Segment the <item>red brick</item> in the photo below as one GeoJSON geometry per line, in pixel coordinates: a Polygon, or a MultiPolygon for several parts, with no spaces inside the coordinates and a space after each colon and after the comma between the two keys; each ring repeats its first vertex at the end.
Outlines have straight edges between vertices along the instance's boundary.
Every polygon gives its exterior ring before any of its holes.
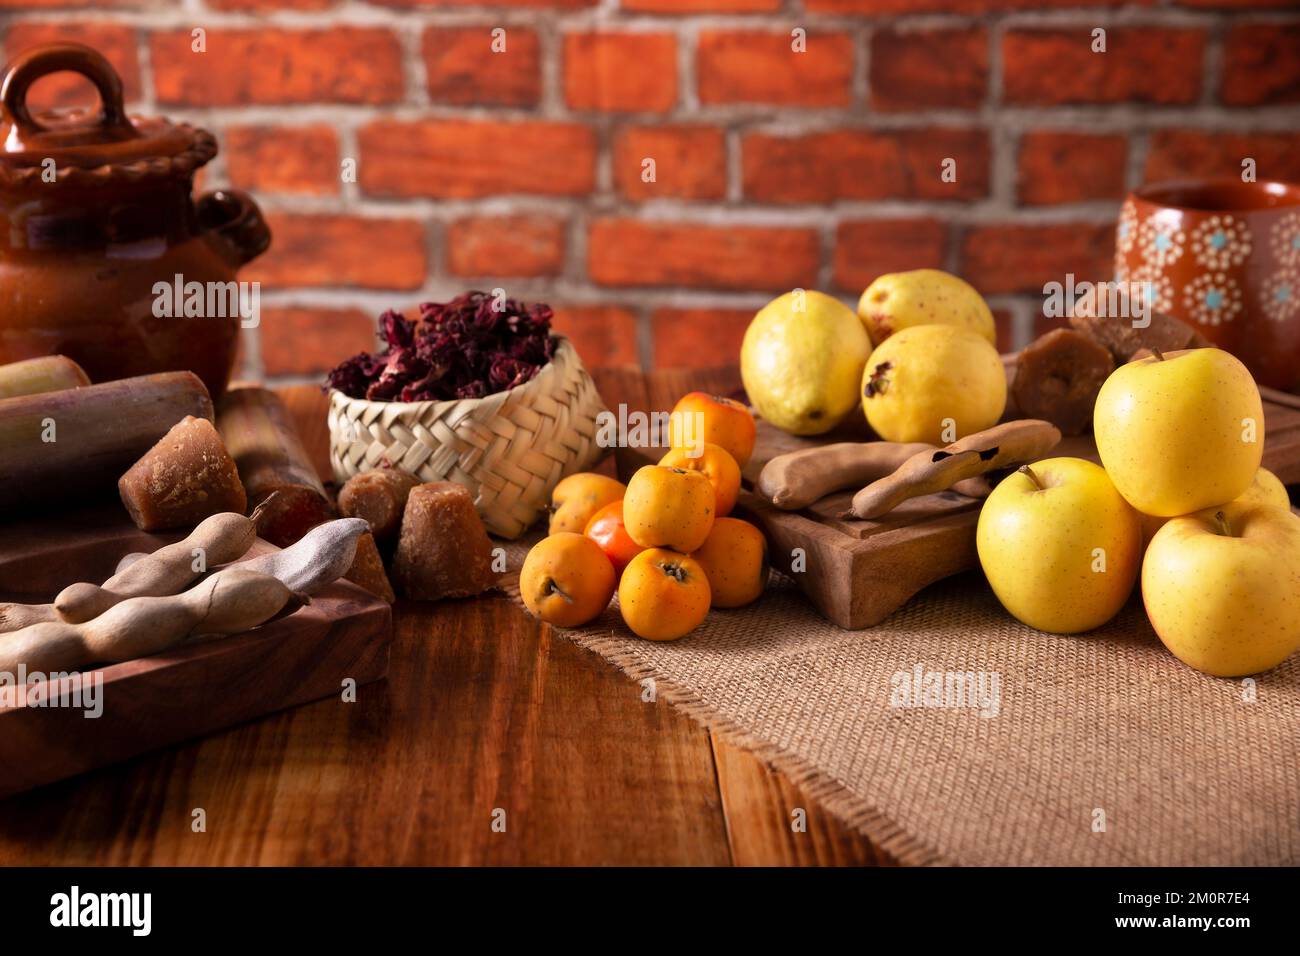
{"type": "Polygon", "coordinates": [[[990,154],[987,132],[975,129],[930,129],[890,131],[847,130],[791,136],[757,133],[746,136],[742,145],[742,169],[744,192],[748,198],[774,202],[826,202],[841,199],[928,198],[978,198],[988,194],[990,154]],[[941,181],[943,159],[956,159],[956,182],[941,181]]]}
{"type": "Polygon", "coordinates": [[[563,77],[565,99],[570,109],[634,112],[666,112],[676,104],[678,91],[675,37],[669,33],[613,32],[567,33],[564,38],[563,77]]]}
{"type": "Polygon", "coordinates": [[[856,13],[877,15],[935,13],[968,15],[996,11],[1088,7],[1150,6],[1157,0],[1045,0],[806,0],[805,6],[810,11],[817,13],[851,14],[856,13]]]}
{"type": "Polygon", "coordinates": [[[1255,160],[1257,180],[1300,181],[1300,133],[1290,132],[1268,133],[1221,133],[1183,129],[1156,130],[1152,135],[1145,170],[1145,180],[1149,182],[1194,177],[1240,177],[1243,171],[1242,162],[1249,157],[1255,160]]]}
{"type": "Polygon", "coordinates": [[[706,199],[723,198],[726,188],[726,152],[724,132],[721,128],[705,126],[631,126],[618,130],[613,141],[613,177],[619,192],[628,199],[641,200],[661,198],[706,199]],[[643,182],[643,161],[648,158],[655,160],[655,182],[643,182]]]}
{"type": "Polygon", "coordinates": [[[217,10],[257,12],[285,9],[312,11],[329,9],[338,5],[342,0],[204,0],[207,6],[217,10]]]}
{"type": "Polygon", "coordinates": [[[21,11],[36,9],[61,9],[93,7],[99,9],[103,8],[129,10],[150,4],[153,0],[0,0],[0,9],[17,9],[21,11]]]}
{"type": "Polygon", "coordinates": [[[1073,132],[1039,131],[1025,134],[1021,141],[1018,162],[1018,194],[1021,204],[1039,205],[1122,198],[1126,191],[1127,140],[1125,136],[1073,132]]]}
{"type": "Polygon", "coordinates": [[[464,218],[451,223],[448,232],[448,256],[450,273],[461,276],[489,276],[528,277],[556,275],[563,270],[565,250],[565,222],[558,219],[540,216],[516,215],[512,216],[464,218]]]}
{"type": "Polygon", "coordinates": [[[852,37],[843,33],[809,33],[804,53],[793,52],[791,32],[751,31],[704,31],[699,35],[697,58],[698,93],[701,103],[749,103],[797,106],[845,106],[849,104],[854,55],[852,37]]]}
{"type": "Polygon", "coordinates": [[[381,219],[334,215],[273,214],[268,217],[273,237],[270,249],[250,266],[242,277],[262,282],[267,288],[335,286],[386,289],[416,289],[423,285],[427,272],[425,230],[420,222],[409,219],[381,219]]]}
{"type": "Polygon", "coordinates": [[[1206,36],[1203,30],[1149,27],[1107,27],[1106,53],[1093,53],[1091,27],[1082,26],[1070,29],[1013,29],[1003,37],[1004,99],[1007,103],[1037,105],[1138,102],[1168,105],[1195,103],[1200,96],[1206,36]]]}
{"type": "Polygon", "coordinates": [[[841,223],[837,229],[833,262],[833,278],[837,287],[859,293],[882,274],[922,268],[940,268],[944,262],[946,233],[943,223],[933,219],[888,219],[841,223]]]}
{"type": "Polygon", "coordinates": [[[813,229],[740,225],[718,226],[695,223],[646,222],[623,218],[604,218],[591,222],[588,237],[588,271],[593,281],[608,286],[679,286],[701,288],[781,290],[796,287],[809,287],[815,282],[819,258],[818,237],[813,229]]]}
{"type": "Polygon", "coordinates": [[[443,0],[366,0],[366,2],[379,6],[412,9],[453,7],[480,7],[489,6],[564,10],[585,8],[595,6],[599,0],[508,0],[443,0]]]}
{"type": "Polygon", "coordinates": [[[594,189],[596,144],[593,130],[581,124],[526,121],[429,120],[413,122],[380,119],[359,130],[360,153],[359,180],[365,194],[384,197],[470,198],[521,193],[585,196],[594,189]]]}
{"type": "Polygon", "coordinates": [[[1043,286],[1050,281],[1064,281],[1066,273],[1073,273],[1077,281],[1093,281],[1110,278],[1113,273],[1113,223],[1063,223],[1059,224],[1000,224],[972,228],[964,235],[961,247],[961,274],[984,295],[1021,292],[1041,295],[1043,286]]]}
{"type": "Polygon", "coordinates": [[[611,305],[571,305],[556,307],[552,328],[570,339],[587,368],[633,365],[639,366],[637,339],[638,317],[629,309],[611,305]]]}
{"type": "Polygon", "coordinates": [[[986,97],[989,67],[987,30],[981,28],[959,29],[879,30],[872,34],[869,83],[872,106],[884,110],[902,110],[932,108],[974,109],[981,105],[986,97]]]}
{"type": "Polygon", "coordinates": [[[508,27],[503,37],[505,48],[498,53],[494,48],[493,25],[475,27],[430,27],[423,36],[423,50],[429,97],[436,102],[463,105],[533,106],[539,101],[541,88],[539,39],[535,31],[521,27],[508,27]]]}
{"type": "Polygon", "coordinates": [[[291,306],[262,309],[259,327],[263,368],[267,376],[296,375],[323,375],[343,360],[362,351],[371,351],[377,347],[376,322],[372,316],[362,310],[291,306]]]}
{"type": "Polygon", "coordinates": [[[288,30],[265,27],[254,29],[207,29],[205,53],[192,52],[190,31],[172,31],[151,35],[150,42],[155,88],[160,103],[190,106],[230,106],[250,104],[292,104],[318,102],[380,104],[396,102],[403,95],[402,53],[396,36],[387,29],[339,26],[317,30],[288,30]]]}
{"type": "Polygon", "coordinates": [[[334,128],[326,125],[302,127],[274,127],[258,126],[232,127],[226,133],[224,145],[228,174],[233,185],[258,191],[326,195],[339,193],[341,173],[338,139],[334,128]]]}
{"type": "Polygon", "coordinates": [[[1220,97],[1228,105],[1253,105],[1300,102],[1300,23],[1254,23],[1235,26],[1230,31],[1225,42],[1223,73],[1220,97]]]}
{"type": "Polygon", "coordinates": [[[782,8],[782,0],[620,0],[620,9],[633,12],[675,14],[700,13],[731,13],[774,12],[782,8]]]}
{"type": "Polygon", "coordinates": [[[1295,0],[1174,0],[1179,5],[1187,7],[1233,10],[1288,8],[1294,6],[1295,0]]]}
{"type": "MultiPolygon", "coordinates": [[[[141,80],[137,55],[135,30],[130,26],[100,22],[60,21],[55,23],[37,22],[18,22],[9,27],[5,35],[4,53],[7,60],[32,47],[53,42],[77,42],[93,47],[105,56],[117,71],[122,80],[126,102],[132,102],[141,99],[141,80]]],[[[96,106],[99,101],[98,93],[87,79],[75,73],[64,72],[43,77],[30,88],[27,101],[32,112],[75,106],[96,106]]]]}
{"type": "Polygon", "coordinates": [[[751,310],[695,308],[691,309],[663,308],[655,311],[652,316],[654,363],[656,369],[679,368],[707,368],[734,365],[738,362],[743,336],[755,313],[751,310]]]}

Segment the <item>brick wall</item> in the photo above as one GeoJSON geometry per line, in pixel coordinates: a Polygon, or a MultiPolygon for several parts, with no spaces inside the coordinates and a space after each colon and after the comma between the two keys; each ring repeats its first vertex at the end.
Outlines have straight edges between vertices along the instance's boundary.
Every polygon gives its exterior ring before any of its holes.
{"type": "MultiPolygon", "coordinates": [[[[280,379],[314,376],[341,356],[370,345],[376,312],[479,286],[552,302],[589,364],[706,365],[733,362],[746,322],[772,294],[796,286],[825,288],[850,301],[880,272],[935,265],[967,276],[995,305],[1005,348],[1025,342],[1042,325],[1041,285],[1072,271],[1081,279],[1108,276],[1113,222],[1122,195],[1143,180],[1198,174],[1239,175],[1243,157],[1255,158],[1259,178],[1300,179],[1300,17],[1295,0],[1147,0],[1138,4],[1055,0],[531,0],[495,8],[468,0],[0,0],[5,54],[57,37],[91,42],[119,66],[134,109],[193,121],[219,133],[223,151],[203,179],[252,189],[266,210],[276,236],[273,249],[244,275],[262,281],[264,324],[246,348],[244,373],[280,379]],[[1091,52],[1092,30],[1106,29],[1106,53],[1091,52]],[[205,30],[206,52],[191,52],[193,29],[205,30]],[[940,177],[946,159],[956,160],[955,182],[940,177]],[[655,182],[642,181],[646,158],[655,159],[655,182]],[[806,52],[791,50],[795,29],[804,31],[806,52]],[[504,30],[505,52],[492,51],[497,29],[504,30]]],[[[47,104],[87,100],[85,84],[63,76],[45,81],[34,94],[47,104]]]]}

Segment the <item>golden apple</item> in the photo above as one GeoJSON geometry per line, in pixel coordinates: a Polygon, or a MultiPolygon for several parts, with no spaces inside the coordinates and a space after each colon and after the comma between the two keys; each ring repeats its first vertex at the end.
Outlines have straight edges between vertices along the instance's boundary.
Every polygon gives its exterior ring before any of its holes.
{"type": "Polygon", "coordinates": [[[862,405],[869,424],[882,439],[898,442],[923,442],[942,446],[998,423],[1006,404],[1006,374],[997,350],[976,332],[950,325],[920,325],[898,330],[872,352],[862,374],[862,405]]]}
{"type": "MultiPolygon", "coordinates": [[[[1285,486],[1270,470],[1261,467],[1257,471],[1251,483],[1243,493],[1233,500],[1233,505],[1244,505],[1253,503],[1266,504],[1287,509],[1291,507],[1288,493],[1285,486]]],[[[1170,519],[1166,517],[1140,514],[1144,546],[1153,538],[1155,533],[1170,519]]]]}
{"type": "Polygon", "coordinates": [[[1101,461],[1119,491],[1139,512],[1160,517],[1182,515],[1230,501],[1246,491],[1260,465],[1264,439],[1263,408],[1258,388],[1246,367],[1228,352],[1207,347],[1136,360],[1113,371],[1101,388],[1094,408],[1094,434],[1101,461]]]}
{"type": "Polygon", "coordinates": [[[1044,460],[1018,470],[999,483],[982,507],[977,528],[977,550],[984,573],[1003,606],[1021,622],[1044,631],[1072,634],[1103,625],[1122,608],[1132,591],[1141,563],[1141,536],[1138,515],[1120,495],[1102,467],[1083,459],[1062,457],[1044,460]]]}
{"type": "Polygon", "coordinates": [[[1266,504],[1234,503],[1169,520],[1150,541],[1142,566],[1142,593],[1148,616],[1159,638],[1172,653],[1187,665],[1214,676],[1239,677],[1271,669],[1300,648],[1300,518],[1288,510],[1266,504]]]}

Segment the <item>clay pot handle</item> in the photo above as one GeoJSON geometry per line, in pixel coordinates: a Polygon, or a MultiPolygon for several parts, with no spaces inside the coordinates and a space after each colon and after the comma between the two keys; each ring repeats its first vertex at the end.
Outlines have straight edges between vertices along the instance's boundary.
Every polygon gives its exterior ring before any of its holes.
{"type": "Polygon", "coordinates": [[[70,71],[84,75],[97,88],[101,101],[100,125],[115,139],[133,138],[139,135],[127,118],[121,79],[107,59],[93,48],[74,43],[58,43],[35,47],[21,54],[13,60],[0,88],[0,104],[6,117],[19,129],[26,133],[42,132],[46,129],[32,117],[26,101],[28,91],[34,82],[51,73],[70,71]]]}
{"type": "Polygon", "coordinates": [[[197,214],[202,228],[215,234],[227,243],[235,265],[240,266],[254,259],[268,248],[271,240],[271,232],[256,202],[246,193],[236,190],[219,190],[203,194],[197,201],[197,214]]]}

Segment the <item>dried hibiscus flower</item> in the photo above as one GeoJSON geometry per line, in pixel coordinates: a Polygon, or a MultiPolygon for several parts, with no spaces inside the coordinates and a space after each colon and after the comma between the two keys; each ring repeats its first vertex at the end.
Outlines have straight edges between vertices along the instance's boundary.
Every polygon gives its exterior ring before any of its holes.
{"type": "Polygon", "coordinates": [[[544,304],[527,305],[512,299],[502,300],[474,290],[445,303],[422,303],[418,320],[413,321],[390,309],[379,318],[379,334],[386,347],[379,353],[361,353],[346,360],[329,373],[326,385],[350,397],[384,401],[412,401],[478,398],[528,383],[554,355],[555,341],[550,332],[552,309],[544,304]]]}

